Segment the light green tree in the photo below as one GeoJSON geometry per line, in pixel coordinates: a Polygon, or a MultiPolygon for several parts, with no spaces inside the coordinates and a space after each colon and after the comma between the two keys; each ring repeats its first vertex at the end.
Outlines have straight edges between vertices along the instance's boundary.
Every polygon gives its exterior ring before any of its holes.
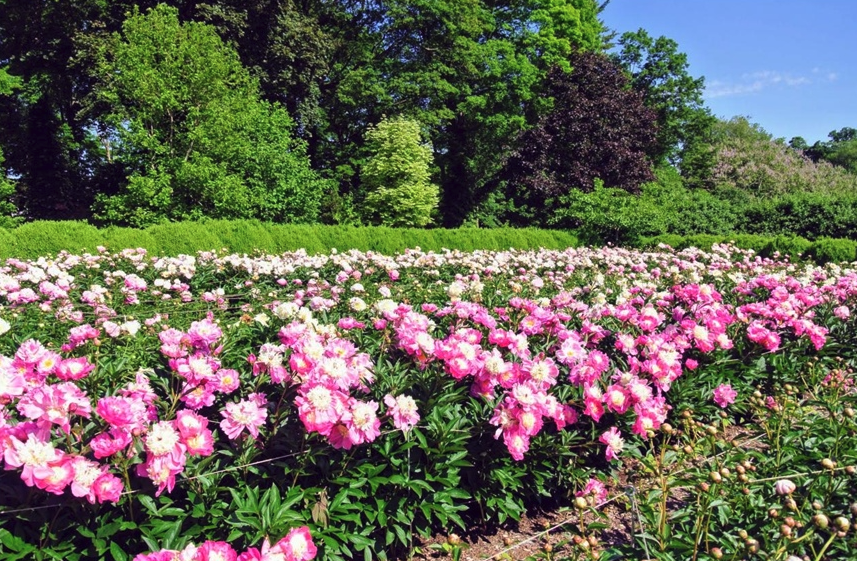
{"type": "Polygon", "coordinates": [[[293,124],[285,110],[260,99],[257,85],[232,48],[224,44],[212,26],[194,22],[180,23],[176,9],[161,4],[145,14],[136,14],[125,21],[122,33],[110,36],[103,44],[96,73],[97,82],[89,111],[100,134],[106,160],[127,171],[127,184],[118,193],[98,196],[95,216],[105,222],[141,226],[166,220],[203,218],[256,218],[281,222],[311,222],[316,219],[326,184],[311,171],[304,145],[291,136],[293,124]]]}
{"type": "Polygon", "coordinates": [[[439,187],[430,182],[430,167],[432,163],[432,149],[430,145],[422,141],[420,126],[416,121],[401,117],[384,120],[367,130],[365,137],[370,157],[363,167],[361,175],[363,186],[367,194],[364,202],[365,218],[372,223],[397,227],[421,227],[432,222],[432,213],[437,209],[439,201],[439,187]]]}

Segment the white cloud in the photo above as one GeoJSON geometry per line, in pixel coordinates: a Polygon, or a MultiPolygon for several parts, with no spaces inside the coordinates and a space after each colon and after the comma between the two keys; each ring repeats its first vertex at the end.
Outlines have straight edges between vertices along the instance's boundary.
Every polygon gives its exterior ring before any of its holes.
{"type": "MultiPolygon", "coordinates": [[[[796,76],[788,73],[766,70],[752,73],[743,74],[740,79],[732,82],[714,80],[707,85],[705,91],[705,97],[710,98],[744,95],[758,92],[773,86],[779,86],[796,87],[813,83],[811,79],[805,76],[796,76]]],[[[827,79],[831,81],[836,78],[835,73],[829,73],[827,79]]],[[[819,70],[814,68],[812,72],[816,74],[819,70]]]]}

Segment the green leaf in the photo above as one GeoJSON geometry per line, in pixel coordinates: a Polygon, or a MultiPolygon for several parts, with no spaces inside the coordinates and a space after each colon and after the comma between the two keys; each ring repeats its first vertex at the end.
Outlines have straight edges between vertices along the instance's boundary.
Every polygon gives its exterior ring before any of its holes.
{"type": "Polygon", "coordinates": [[[115,561],[126,561],[129,557],[116,542],[111,542],[110,547],[110,551],[112,556],[115,561]]]}

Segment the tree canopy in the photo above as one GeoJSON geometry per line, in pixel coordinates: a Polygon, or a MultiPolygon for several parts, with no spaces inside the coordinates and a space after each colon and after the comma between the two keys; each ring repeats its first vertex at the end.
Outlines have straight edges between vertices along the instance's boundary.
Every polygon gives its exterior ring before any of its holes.
{"type": "MultiPolygon", "coordinates": [[[[704,78],[691,75],[688,59],[675,41],[640,30],[618,36],[598,19],[606,3],[595,0],[185,0],[54,0],[47,2],[0,0],[0,161],[5,173],[0,182],[0,213],[21,220],[65,218],[134,225],[196,217],[236,217],[293,222],[397,222],[391,214],[381,219],[381,194],[409,197],[415,193],[373,183],[371,168],[379,162],[373,135],[390,115],[412,123],[421,131],[414,157],[437,190],[437,205],[431,195],[431,223],[450,227],[462,225],[534,224],[534,211],[565,204],[560,198],[571,189],[592,189],[595,179],[631,193],[657,169],[678,169],[685,187],[710,189],[725,180],[714,174],[724,139],[702,97],[704,78]],[[368,213],[367,201],[380,205],[368,213]]],[[[796,139],[791,147],[844,173],[857,174],[857,140],[854,128],[844,127],[810,147],[796,139]]],[[[399,131],[391,136],[417,138],[399,131]]]]}
{"type": "Polygon", "coordinates": [[[541,118],[536,126],[520,135],[517,148],[509,160],[505,174],[510,196],[518,205],[544,212],[556,203],[556,199],[572,190],[591,191],[595,186],[596,179],[607,187],[633,192],[638,190],[640,184],[653,178],[651,162],[647,155],[656,140],[656,114],[644,105],[642,95],[626,87],[627,80],[621,68],[604,55],[580,52],[570,57],[574,70],[567,74],[557,67],[550,73],[546,93],[553,101],[553,108],[541,118]]]}
{"type": "Polygon", "coordinates": [[[324,185],[309,168],[302,143],[291,139],[292,121],[284,110],[259,99],[256,82],[241,64],[236,51],[224,44],[211,25],[192,22],[180,23],[176,9],[161,5],[144,14],[136,14],[125,21],[122,32],[114,34],[102,43],[94,78],[90,115],[107,163],[128,170],[128,184],[112,196],[101,192],[96,201],[96,217],[104,221],[141,226],[169,219],[202,218],[259,218],[291,222],[304,222],[316,220],[324,185]]]}

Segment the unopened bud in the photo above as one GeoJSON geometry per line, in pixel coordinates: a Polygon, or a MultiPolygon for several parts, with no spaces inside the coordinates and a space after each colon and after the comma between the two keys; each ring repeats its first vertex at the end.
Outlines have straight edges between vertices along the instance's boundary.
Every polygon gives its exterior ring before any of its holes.
{"type": "Polygon", "coordinates": [[[779,495],[789,495],[796,490],[796,485],[791,480],[785,479],[777,480],[774,486],[775,488],[775,492],[779,495]]]}
{"type": "Polygon", "coordinates": [[[717,547],[715,547],[711,549],[710,553],[713,558],[718,560],[722,558],[723,557],[723,553],[721,549],[717,547]]]}
{"type": "Polygon", "coordinates": [[[817,514],[812,517],[813,524],[820,529],[825,529],[828,527],[829,521],[828,517],[823,514],[817,514]]]}
{"type": "Polygon", "coordinates": [[[576,497],[574,501],[574,503],[575,507],[582,510],[583,509],[587,508],[588,505],[586,499],[583,497],[576,497]]]}
{"type": "Polygon", "coordinates": [[[591,536],[588,536],[587,540],[592,547],[594,547],[598,545],[598,541],[596,537],[593,535],[589,535],[591,536]]]}
{"type": "Polygon", "coordinates": [[[850,522],[847,518],[840,516],[835,519],[834,522],[837,528],[842,532],[847,532],[850,528],[850,522]]]}
{"type": "Polygon", "coordinates": [[[792,528],[786,524],[782,524],[780,528],[780,534],[785,537],[787,537],[791,536],[792,532],[792,528]]]}
{"type": "Polygon", "coordinates": [[[461,544],[462,542],[461,537],[454,533],[450,533],[447,539],[447,543],[450,545],[456,546],[461,544]]]}
{"type": "Polygon", "coordinates": [[[823,468],[831,470],[835,468],[835,462],[828,458],[823,458],[825,459],[821,460],[821,464],[823,468]]]}

